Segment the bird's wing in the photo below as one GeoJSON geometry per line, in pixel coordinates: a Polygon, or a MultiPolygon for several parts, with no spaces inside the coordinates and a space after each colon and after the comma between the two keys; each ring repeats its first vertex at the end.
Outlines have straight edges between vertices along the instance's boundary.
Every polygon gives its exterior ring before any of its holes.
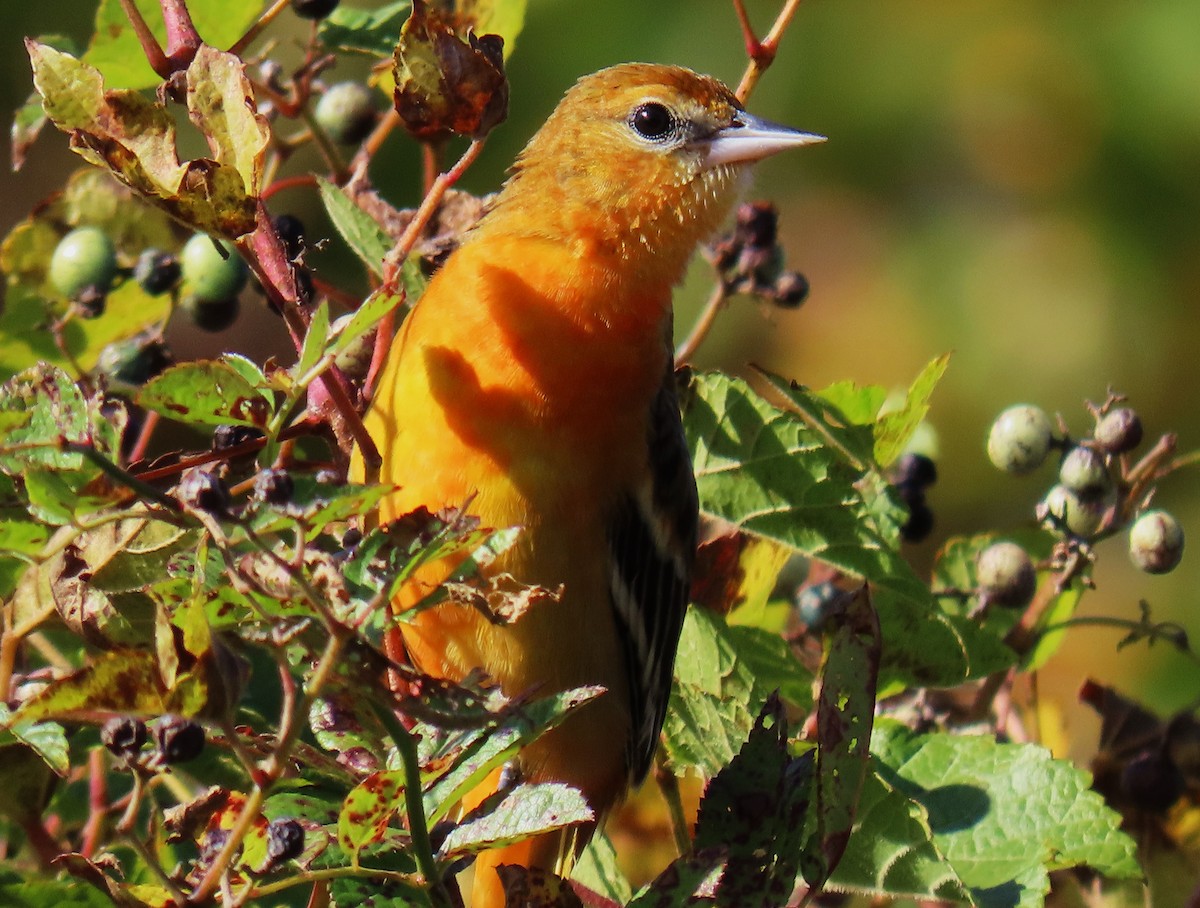
{"type": "Polygon", "coordinates": [[[681,421],[673,371],[670,367],[652,404],[647,438],[649,471],[643,486],[622,500],[609,524],[610,578],[612,603],[625,651],[631,714],[631,727],[627,756],[630,777],[635,783],[644,777],[653,759],[669,698],[676,648],[689,597],[690,576],[696,545],[698,505],[695,481],[681,421]]]}

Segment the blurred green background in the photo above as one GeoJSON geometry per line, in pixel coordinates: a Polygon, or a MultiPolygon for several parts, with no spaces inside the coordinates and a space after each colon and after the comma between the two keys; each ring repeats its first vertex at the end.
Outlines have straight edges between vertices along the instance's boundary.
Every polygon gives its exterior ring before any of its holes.
{"type": "MultiPolygon", "coordinates": [[[[807,0],[749,106],[758,114],[829,136],[829,143],[768,161],[760,170],[753,193],[779,204],[789,265],[808,274],[813,294],[800,312],[766,312],[741,299],[727,311],[697,364],[745,373],[752,361],[816,387],[841,379],[903,388],[932,356],[953,350],[951,368],[935,397],[931,419],[940,439],[939,482],[930,495],[938,520],[934,537],[911,552],[925,566],[946,536],[1028,525],[1036,501],[1053,480],[1051,467],[1024,481],[1001,476],[987,464],[982,445],[990,420],[1007,404],[1028,401],[1061,412],[1078,434],[1089,428],[1083,399],[1101,400],[1109,384],[1130,396],[1152,434],[1178,431],[1181,452],[1200,447],[1199,397],[1200,195],[1200,5],[1193,0],[1009,0],[807,0]]],[[[530,0],[526,25],[510,59],[512,112],[464,183],[475,192],[495,189],[515,154],[578,74],[633,59],[686,64],[736,83],[746,60],[732,5],[726,0],[530,0]]],[[[1076,688],[1086,676],[1136,693],[1159,711],[1175,710],[1200,698],[1200,671],[1164,646],[1116,651],[1118,632],[1080,628],[1038,679],[1042,702],[1063,707],[1066,736],[1046,726],[1047,741],[1082,758],[1094,747],[1098,722],[1074,706],[1076,688]]],[[[1095,592],[1085,597],[1084,613],[1136,617],[1138,598],[1148,599],[1158,619],[1176,619],[1200,642],[1197,596],[1200,556],[1192,555],[1173,575],[1154,579],[1134,572],[1118,538],[1100,547],[1095,592]]],[[[57,3],[4,3],[0,9],[0,106],[7,117],[32,88],[20,37],[59,31],[86,42],[96,3],[70,0],[57,3]]],[[[77,165],[62,135],[48,129],[21,174],[0,173],[0,230],[6,232],[77,165]]],[[[397,139],[372,172],[384,195],[410,205],[420,188],[416,156],[397,139]]],[[[1200,548],[1200,487],[1192,470],[1167,480],[1157,502],[1175,512],[1200,548]]],[[[228,347],[261,333],[281,354],[288,349],[279,323],[259,314],[217,340],[228,347]]],[[[685,328],[709,289],[710,277],[702,263],[694,269],[680,297],[678,323],[685,328]]],[[[274,30],[283,53],[295,54],[305,30],[287,15],[274,30]]],[[[764,31],[777,11],[779,0],[747,0],[752,20],[764,31]]],[[[178,337],[180,353],[203,349],[212,339],[178,337]]],[[[290,194],[280,202],[313,217],[310,201],[290,194]]],[[[331,252],[326,267],[336,274],[340,256],[331,252]]],[[[362,75],[345,69],[328,79],[362,75]]]]}

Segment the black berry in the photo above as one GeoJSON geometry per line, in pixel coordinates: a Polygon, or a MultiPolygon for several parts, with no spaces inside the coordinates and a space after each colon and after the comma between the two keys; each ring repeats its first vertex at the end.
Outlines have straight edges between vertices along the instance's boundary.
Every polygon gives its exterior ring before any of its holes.
{"type": "Polygon", "coordinates": [[[305,829],[295,819],[282,819],[269,822],[267,833],[267,852],[269,861],[273,864],[293,859],[299,856],[304,850],[305,836],[305,829]]]}
{"type": "Polygon", "coordinates": [[[1109,453],[1118,454],[1130,451],[1139,445],[1143,437],[1143,429],[1139,414],[1131,408],[1121,407],[1112,410],[1100,419],[1093,434],[1096,444],[1103,450],[1109,453]]]}
{"type": "Polygon", "coordinates": [[[177,284],[181,276],[182,269],[177,256],[157,249],[147,249],[141,253],[135,264],[133,276],[144,292],[152,296],[157,296],[167,292],[177,284]]]}
{"type": "Polygon", "coordinates": [[[340,0],[291,0],[291,5],[294,13],[302,18],[313,20],[324,19],[338,7],[340,0]]]}
{"type": "Polygon", "coordinates": [[[148,739],[147,727],[140,719],[122,716],[112,718],[105,722],[100,731],[101,742],[114,755],[125,758],[135,755],[141,749],[148,739]]]}
{"type": "Polygon", "coordinates": [[[170,765],[189,761],[196,758],[202,752],[205,742],[205,732],[202,726],[192,720],[176,715],[170,715],[162,718],[154,727],[154,736],[156,745],[163,763],[170,765]]]}

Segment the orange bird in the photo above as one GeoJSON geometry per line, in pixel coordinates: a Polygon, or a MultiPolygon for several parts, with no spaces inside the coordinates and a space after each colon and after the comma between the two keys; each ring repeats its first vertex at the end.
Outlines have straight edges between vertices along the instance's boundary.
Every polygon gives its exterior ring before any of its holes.
{"type": "MultiPolygon", "coordinates": [[[[658,743],[687,596],[697,525],[697,499],[673,384],[671,292],[696,248],[726,217],[745,183],[750,162],[822,139],[750,117],[731,91],[717,80],[677,67],[627,63],[581,78],[526,147],[493,206],[444,265],[401,327],[382,370],[365,423],[383,458],[380,478],[399,487],[379,508],[382,523],[424,506],[432,510],[465,504],[489,527],[523,526],[519,541],[488,570],[563,592],[510,625],[494,624],[472,607],[447,603],[421,612],[400,627],[411,662],[425,673],[456,680],[481,667],[509,696],[601,684],[607,691],[521,753],[515,768],[524,781],[565,781],[581,790],[599,819],[648,770],[658,743]]],[[[483,908],[505,904],[494,867],[508,863],[565,870],[592,830],[552,835],[487,853],[477,862],[473,906],[483,908]]],[[[393,606],[401,613],[432,592],[456,565],[434,564],[402,591],[393,606]]],[[[498,774],[476,798],[495,790],[498,774]]]]}

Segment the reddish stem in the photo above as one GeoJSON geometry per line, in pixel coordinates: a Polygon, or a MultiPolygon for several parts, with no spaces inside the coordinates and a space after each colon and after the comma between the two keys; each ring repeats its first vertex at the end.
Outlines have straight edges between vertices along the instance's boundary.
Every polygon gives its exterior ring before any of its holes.
{"type": "Polygon", "coordinates": [[[167,40],[166,53],[174,71],[182,70],[190,65],[203,42],[196,30],[185,0],[159,0],[166,28],[167,40]]]}
{"type": "Polygon", "coordinates": [[[104,752],[99,748],[93,748],[89,755],[88,770],[88,796],[89,814],[82,834],[81,854],[86,858],[92,859],[101,843],[100,837],[105,819],[109,811],[104,752]]]}
{"type": "Polygon", "coordinates": [[[294,188],[313,187],[317,186],[317,177],[313,174],[300,174],[279,179],[273,182],[262,191],[261,198],[266,201],[279,192],[294,188]]]}
{"type": "Polygon", "coordinates": [[[172,74],[172,67],[156,38],[133,0],[120,0],[122,9],[129,21],[148,61],[155,73],[165,80],[172,74]]]}
{"type": "Polygon", "coordinates": [[[127,462],[136,463],[144,459],[151,439],[160,419],[159,413],[155,411],[147,411],[136,443],[130,453],[127,462]]]}

